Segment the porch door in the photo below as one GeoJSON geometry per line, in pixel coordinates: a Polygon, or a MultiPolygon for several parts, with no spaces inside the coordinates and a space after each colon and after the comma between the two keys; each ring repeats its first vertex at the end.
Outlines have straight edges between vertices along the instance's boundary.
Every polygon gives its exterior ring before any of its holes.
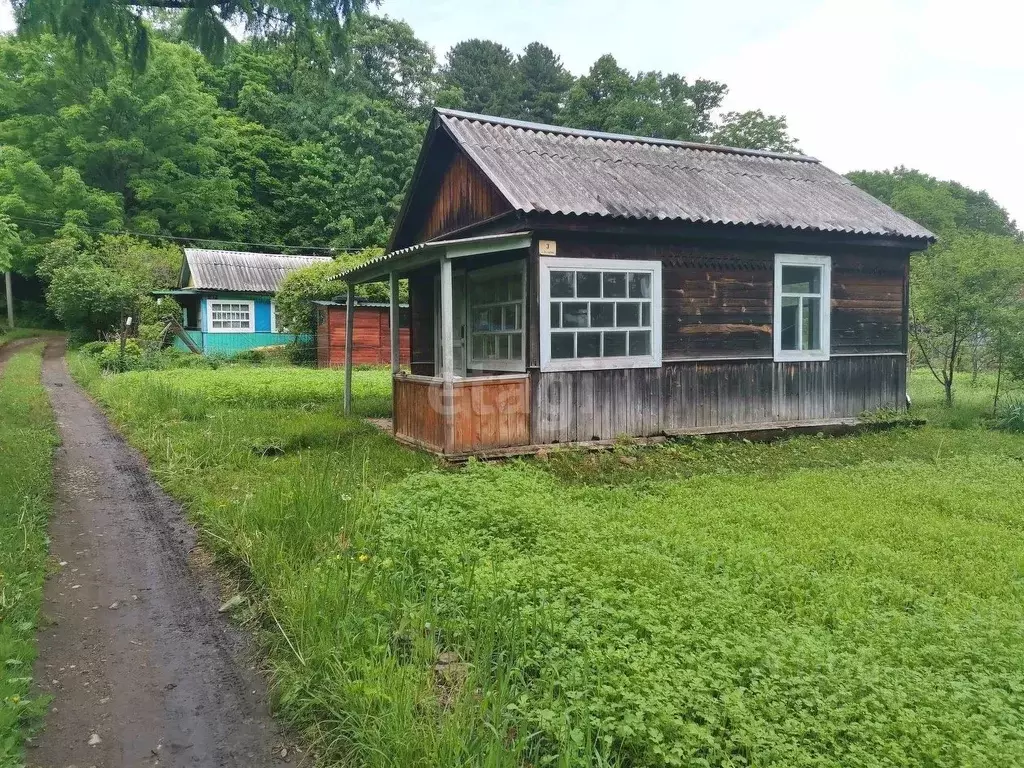
{"type": "MultiPolygon", "coordinates": [[[[465,270],[453,270],[452,278],[453,312],[453,344],[454,376],[465,378],[467,370],[467,349],[468,339],[467,316],[467,283],[465,270]]],[[[435,358],[436,362],[435,375],[440,375],[441,360],[440,305],[440,282],[438,278],[435,282],[435,358]]]]}

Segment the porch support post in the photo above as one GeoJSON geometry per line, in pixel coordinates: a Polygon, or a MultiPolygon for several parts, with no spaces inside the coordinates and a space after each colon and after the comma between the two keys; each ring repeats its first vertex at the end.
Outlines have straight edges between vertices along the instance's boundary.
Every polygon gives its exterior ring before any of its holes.
{"type": "Polygon", "coordinates": [[[441,344],[442,406],[443,411],[442,416],[445,429],[445,453],[452,453],[454,449],[454,416],[453,407],[454,355],[453,346],[453,286],[451,261],[443,256],[440,262],[440,306],[441,344]]]}
{"type": "Polygon", "coordinates": [[[344,414],[347,416],[351,415],[352,393],[353,334],[355,294],[353,285],[348,282],[347,291],[345,335],[345,361],[344,384],[344,414]]]}
{"type": "Polygon", "coordinates": [[[390,332],[391,354],[391,368],[393,377],[400,372],[400,344],[399,321],[399,280],[397,272],[391,271],[390,276],[390,332]]]}

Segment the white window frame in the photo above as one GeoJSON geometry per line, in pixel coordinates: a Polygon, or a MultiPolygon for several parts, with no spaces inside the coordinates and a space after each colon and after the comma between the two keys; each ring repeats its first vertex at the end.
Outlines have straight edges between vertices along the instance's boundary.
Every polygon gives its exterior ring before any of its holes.
{"type": "Polygon", "coordinates": [[[250,333],[254,332],[255,324],[255,302],[251,300],[217,299],[208,299],[206,302],[207,324],[207,332],[212,333],[250,333]],[[215,304],[230,304],[247,305],[249,313],[249,325],[245,328],[215,328],[213,322],[213,308],[215,304]]]}
{"type": "MultiPolygon", "coordinates": [[[[773,330],[774,360],[780,362],[807,361],[826,361],[830,359],[831,335],[831,256],[779,253],[775,255],[775,261],[773,295],[773,330]],[[809,294],[784,294],[782,290],[782,272],[784,266],[807,267],[821,267],[820,315],[819,319],[822,348],[818,350],[782,350],[782,300],[784,296],[805,296],[809,294]]],[[[802,324],[798,320],[797,334],[802,334],[802,324]]]]}
{"type": "Polygon", "coordinates": [[[280,333],[283,334],[288,334],[289,332],[287,328],[278,328],[276,313],[276,303],[272,301],[270,303],[270,332],[274,334],[280,333]]]}
{"type": "MultiPolygon", "coordinates": [[[[464,304],[466,313],[466,327],[465,354],[467,362],[467,371],[476,370],[515,372],[526,372],[526,314],[528,287],[526,276],[526,259],[516,261],[476,270],[467,271],[465,286],[466,296],[464,304]],[[472,284],[475,280],[486,279],[506,274],[511,275],[516,273],[520,274],[522,295],[519,302],[520,326],[520,357],[513,359],[478,359],[473,356],[473,335],[472,324],[474,307],[472,303],[472,284]]],[[[514,332],[501,332],[497,335],[514,335],[514,332]]],[[[515,304],[511,301],[504,303],[515,304]]]]}
{"type": "MultiPolygon", "coordinates": [[[[610,369],[657,368],[662,366],[662,263],[658,261],[639,261],[635,260],[541,257],[539,261],[540,271],[540,366],[542,372],[610,369]],[[550,271],[651,272],[651,354],[644,356],[601,357],[558,359],[551,359],[550,271]]],[[[590,301],[584,298],[578,301],[590,301]]]]}

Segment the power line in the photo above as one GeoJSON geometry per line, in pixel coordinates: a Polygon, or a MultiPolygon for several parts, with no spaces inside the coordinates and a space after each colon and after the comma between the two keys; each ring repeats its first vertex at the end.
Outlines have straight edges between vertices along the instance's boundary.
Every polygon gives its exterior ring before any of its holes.
{"type": "MultiPolygon", "coordinates": [[[[120,235],[129,235],[175,241],[207,243],[248,246],[279,249],[309,250],[356,253],[366,249],[360,248],[335,248],[327,246],[297,245],[222,240],[209,238],[175,236],[126,230],[114,230],[101,228],[88,225],[74,224],[82,229],[103,234],[120,235]]],[[[8,216],[12,220],[59,228],[64,226],[69,222],[58,222],[15,216],[8,216]]]]}

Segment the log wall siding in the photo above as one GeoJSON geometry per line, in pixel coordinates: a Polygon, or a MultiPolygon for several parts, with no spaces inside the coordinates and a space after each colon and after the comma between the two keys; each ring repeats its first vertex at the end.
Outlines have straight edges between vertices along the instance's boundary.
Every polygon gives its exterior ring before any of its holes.
{"type": "MultiPolygon", "coordinates": [[[[815,253],[832,256],[832,299],[831,344],[833,353],[905,352],[904,321],[907,253],[865,248],[812,248],[796,243],[767,247],[744,243],[702,246],[672,243],[630,242],[616,243],[562,232],[537,235],[557,240],[559,257],[659,260],[663,265],[663,355],[665,359],[697,357],[756,357],[772,354],[774,256],[778,253],[815,253]]],[[[539,340],[539,330],[533,327],[530,335],[539,340]]]]}
{"type": "Polygon", "coordinates": [[[783,363],[760,359],[711,362],[667,362],[660,368],[546,373],[531,373],[531,444],[613,439],[625,435],[638,437],[739,427],[764,426],[856,417],[875,408],[904,408],[906,387],[906,360],[902,354],[834,357],[830,361],[783,363]]]}
{"type": "MultiPolygon", "coordinates": [[[[353,320],[353,364],[389,365],[391,361],[390,318],[388,308],[356,306],[353,320]]],[[[318,330],[317,334],[318,368],[343,367],[345,362],[345,307],[341,306],[318,307],[318,330]]],[[[408,328],[399,328],[400,341],[399,350],[401,364],[408,364],[410,359],[410,334],[408,328]]]]}
{"type": "Polygon", "coordinates": [[[461,151],[457,151],[442,178],[425,219],[414,241],[423,242],[511,210],[509,204],[493,185],[471,162],[461,151]]]}

